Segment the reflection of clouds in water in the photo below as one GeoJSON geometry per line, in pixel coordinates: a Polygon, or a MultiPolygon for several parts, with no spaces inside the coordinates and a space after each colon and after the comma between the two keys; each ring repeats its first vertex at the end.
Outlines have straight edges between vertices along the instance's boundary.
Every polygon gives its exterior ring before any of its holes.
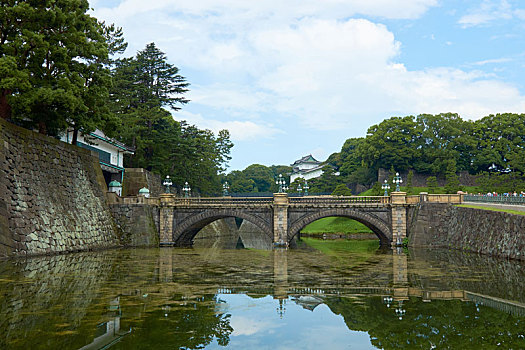
{"type": "Polygon", "coordinates": [[[279,350],[306,349],[374,349],[370,342],[370,337],[366,332],[352,331],[347,327],[342,316],[334,314],[326,304],[319,304],[312,312],[288,298],[284,305],[285,310],[282,319],[277,311],[279,307],[279,301],[269,296],[255,298],[242,294],[233,295],[221,294],[220,299],[226,301],[227,305],[224,311],[231,314],[230,324],[234,330],[230,336],[229,347],[234,348],[249,348],[279,350]]]}
{"type": "Polygon", "coordinates": [[[257,320],[246,317],[240,316],[231,316],[230,324],[234,330],[231,335],[232,336],[251,335],[265,331],[269,331],[273,328],[277,328],[277,324],[273,324],[268,320],[257,320]]]}

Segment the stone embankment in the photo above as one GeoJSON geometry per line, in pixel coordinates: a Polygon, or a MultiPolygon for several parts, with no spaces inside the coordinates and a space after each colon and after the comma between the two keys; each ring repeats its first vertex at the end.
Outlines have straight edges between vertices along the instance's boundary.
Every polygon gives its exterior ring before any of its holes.
{"type": "Polygon", "coordinates": [[[525,260],[525,216],[486,210],[431,203],[421,203],[417,213],[417,217],[410,231],[410,244],[414,246],[443,247],[480,253],[499,257],[525,260]]]}
{"type": "Polygon", "coordinates": [[[107,193],[108,197],[108,201],[111,213],[121,234],[121,244],[128,246],[159,246],[159,225],[160,213],[158,199],[148,199],[143,197],[125,198],[119,197],[114,193],[107,193]]]}
{"type": "Polygon", "coordinates": [[[98,161],[98,156],[92,152],[16,126],[0,119],[0,257],[19,255],[32,255],[104,248],[119,245],[116,229],[105,198],[105,183],[98,161]]]}

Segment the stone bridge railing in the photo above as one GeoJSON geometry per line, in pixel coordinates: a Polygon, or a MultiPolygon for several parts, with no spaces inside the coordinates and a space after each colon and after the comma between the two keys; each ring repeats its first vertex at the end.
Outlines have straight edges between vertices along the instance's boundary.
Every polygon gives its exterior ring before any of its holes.
{"type": "MultiPolygon", "coordinates": [[[[171,205],[179,207],[204,207],[227,206],[231,207],[240,206],[265,206],[272,205],[274,201],[274,197],[192,197],[188,198],[169,196],[167,200],[171,205]]],[[[339,205],[346,206],[387,205],[392,204],[391,196],[306,196],[304,197],[288,197],[289,205],[321,206],[335,206],[339,205]]],[[[412,205],[417,204],[423,201],[434,203],[444,203],[459,204],[464,201],[473,201],[476,199],[482,200],[488,198],[487,196],[476,196],[460,194],[430,194],[422,193],[418,195],[405,196],[405,204],[412,205]]],[[[160,198],[157,197],[147,198],[140,196],[120,197],[112,192],[107,192],[109,204],[143,204],[156,206],[160,206],[160,198]]],[[[489,201],[501,203],[520,203],[525,204],[525,198],[498,197],[489,201]]]]}

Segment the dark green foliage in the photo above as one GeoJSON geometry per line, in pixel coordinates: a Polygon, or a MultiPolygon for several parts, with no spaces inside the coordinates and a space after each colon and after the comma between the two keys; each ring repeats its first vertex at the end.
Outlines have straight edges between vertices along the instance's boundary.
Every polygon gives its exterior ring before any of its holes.
{"type": "Polygon", "coordinates": [[[344,184],[338,184],[335,189],[332,193],[332,195],[337,196],[350,196],[352,195],[352,191],[344,184]]]}
{"type": "Polygon", "coordinates": [[[313,179],[309,180],[308,183],[310,187],[310,193],[332,193],[335,189],[342,181],[341,176],[336,176],[334,168],[330,165],[325,165],[322,169],[324,173],[320,177],[313,179]]]}
{"type": "Polygon", "coordinates": [[[405,192],[410,193],[412,190],[412,183],[414,174],[413,170],[410,170],[407,176],[405,192]]]}
{"type": "MultiPolygon", "coordinates": [[[[481,173],[494,164],[498,173],[513,173],[513,179],[520,179],[525,169],[525,114],[503,114],[491,115],[476,121],[464,121],[455,113],[445,113],[437,115],[423,114],[416,117],[411,116],[390,118],[370,127],[365,138],[349,138],[344,144],[340,152],[332,154],[328,160],[341,172],[341,182],[348,183],[370,184],[376,181],[378,169],[390,169],[391,173],[396,171],[403,172],[410,170],[422,174],[447,177],[448,191],[455,192],[460,188],[456,178],[458,172],[467,171],[471,174],[481,173]],[[456,170],[447,170],[450,166],[456,170]]],[[[413,186],[409,183],[408,190],[413,186]]]]}
{"type": "Polygon", "coordinates": [[[506,173],[493,173],[483,172],[478,175],[477,180],[482,193],[485,194],[489,192],[496,192],[500,194],[517,192],[518,194],[522,191],[525,191],[525,178],[523,175],[516,172],[506,173]]]}
{"type": "Polygon", "coordinates": [[[429,176],[426,181],[429,193],[436,193],[436,191],[438,187],[437,178],[434,176],[429,176]]]}
{"type": "Polygon", "coordinates": [[[125,159],[125,166],[145,168],[163,176],[171,175],[176,188],[180,189],[187,180],[193,193],[210,194],[219,194],[222,190],[218,174],[224,171],[230,158],[229,154],[232,146],[228,130],[221,130],[216,137],[210,130],[202,130],[185,122],[175,121],[170,113],[164,107],[175,111],[180,110],[179,106],[188,102],[183,96],[189,85],[182,76],[178,74],[178,68],[168,63],[165,54],[152,43],[143,50],[138,52],[136,57],[114,61],[113,76],[113,86],[110,97],[111,108],[120,121],[120,126],[117,133],[120,140],[136,148],[135,154],[125,159]]]}
{"type": "Polygon", "coordinates": [[[446,171],[446,180],[445,189],[446,193],[456,193],[461,189],[458,176],[456,173],[456,163],[454,159],[451,159],[448,163],[446,171]]]}
{"type": "Polygon", "coordinates": [[[8,0],[0,4],[0,117],[12,120],[29,128],[38,128],[40,132],[52,135],[57,135],[69,126],[76,130],[92,131],[96,128],[103,129],[109,116],[106,103],[110,81],[109,71],[106,67],[109,49],[104,34],[104,27],[88,14],[89,4],[87,0],[51,1],[20,1],[8,0]]]}

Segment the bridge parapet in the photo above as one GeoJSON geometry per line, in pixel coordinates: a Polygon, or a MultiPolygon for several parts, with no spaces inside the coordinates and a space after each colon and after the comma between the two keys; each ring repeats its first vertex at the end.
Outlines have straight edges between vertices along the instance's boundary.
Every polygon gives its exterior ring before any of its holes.
{"type": "Polygon", "coordinates": [[[358,205],[356,206],[375,204],[382,205],[391,204],[390,197],[380,196],[349,196],[327,197],[319,197],[310,196],[306,197],[290,197],[289,201],[291,205],[307,205],[314,206],[341,205],[341,206],[358,205]]]}
{"type": "Polygon", "coordinates": [[[274,201],[272,197],[234,197],[198,197],[196,198],[173,198],[170,202],[171,205],[177,207],[208,207],[212,208],[221,207],[269,207],[274,201]]]}

